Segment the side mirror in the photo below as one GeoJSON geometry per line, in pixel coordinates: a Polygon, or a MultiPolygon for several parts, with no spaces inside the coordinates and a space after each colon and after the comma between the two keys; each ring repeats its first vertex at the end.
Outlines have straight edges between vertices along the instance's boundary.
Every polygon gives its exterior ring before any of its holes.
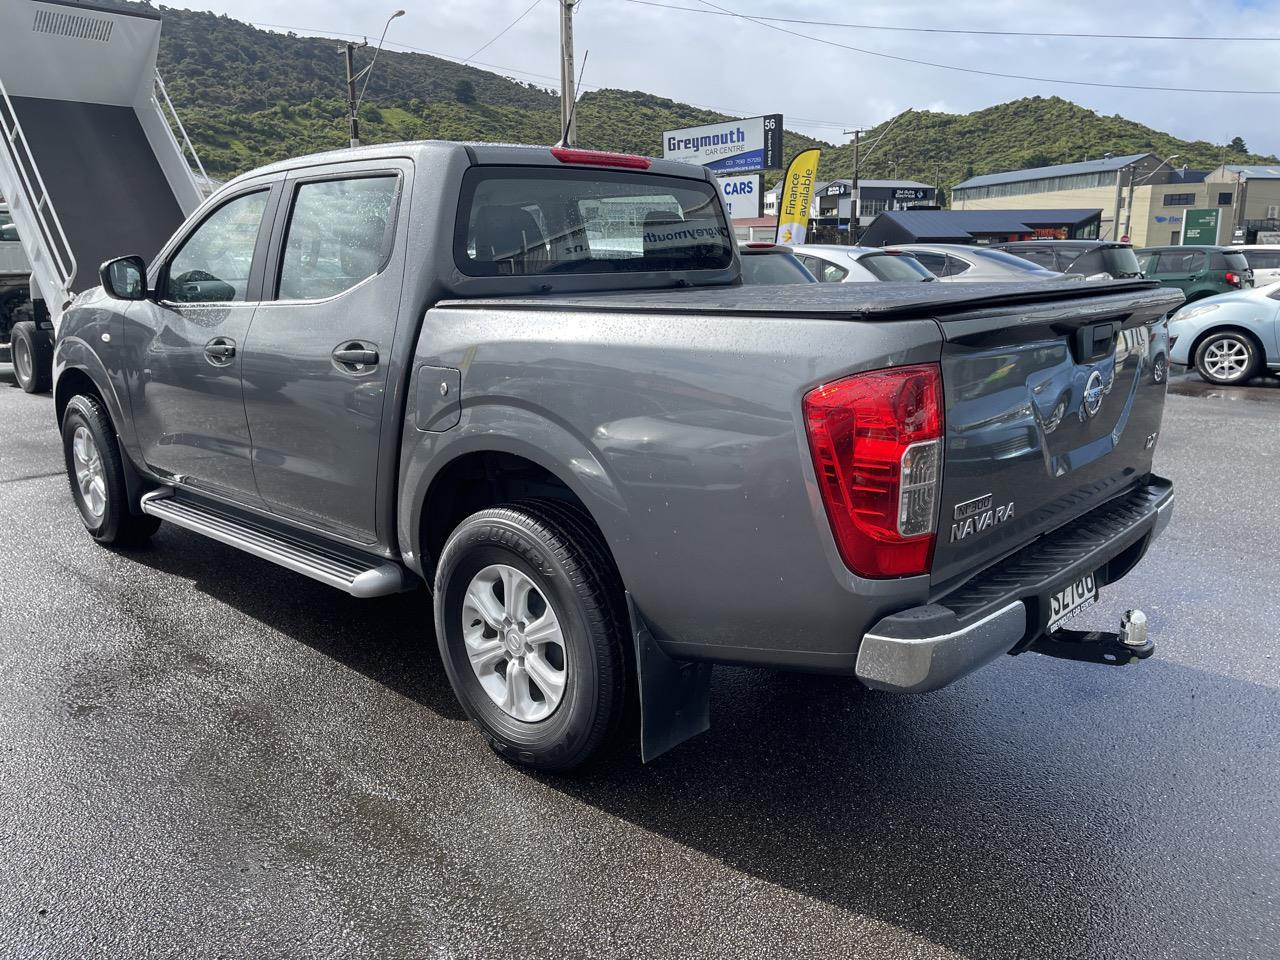
{"type": "Polygon", "coordinates": [[[99,270],[101,282],[105,292],[112,298],[127,301],[144,300],[147,296],[146,273],[146,264],[142,257],[134,255],[110,260],[102,264],[99,270]]]}

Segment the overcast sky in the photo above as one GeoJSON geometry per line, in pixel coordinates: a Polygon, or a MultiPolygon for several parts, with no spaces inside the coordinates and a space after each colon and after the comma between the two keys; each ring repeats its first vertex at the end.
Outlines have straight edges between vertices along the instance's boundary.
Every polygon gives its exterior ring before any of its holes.
{"type": "MultiPolygon", "coordinates": [[[[578,58],[590,51],[583,85],[637,89],[739,115],[783,112],[787,127],[839,143],[844,126],[875,124],[907,108],[967,112],[1018,97],[1059,95],[1104,114],[1118,114],[1181,137],[1221,143],[1238,134],[1256,152],[1280,153],[1280,96],[1168,92],[1168,87],[1280,90],[1279,42],[1197,42],[1106,38],[1116,34],[1280,36],[1280,0],[1075,0],[1069,3],[1022,0],[789,0],[658,0],[673,6],[870,25],[1082,33],[1081,39],[936,34],[782,24],[778,27],[883,54],[1007,74],[1151,86],[1159,90],[1128,90],[990,77],[903,62],[830,46],[733,17],[647,6],[632,0],[582,0],[574,31],[578,58]]],[[[210,9],[252,22],[280,24],[317,33],[368,33],[375,42],[387,15],[402,3],[409,14],[393,23],[388,38],[456,58],[467,58],[529,7],[531,0],[206,0],[210,9]]],[[[558,73],[558,0],[540,0],[529,14],[475,58],[475,65],[553,87],[558,73]]]]}

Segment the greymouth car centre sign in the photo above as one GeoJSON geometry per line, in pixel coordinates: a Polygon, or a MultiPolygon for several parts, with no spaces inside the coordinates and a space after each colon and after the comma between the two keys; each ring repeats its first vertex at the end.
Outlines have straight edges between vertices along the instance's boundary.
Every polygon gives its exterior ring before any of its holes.
{"type": "Polygon", "coordinates": [[[663,134],[663,159],[699,164],[717,172],[744,172],[780,168],[782,164],[783,115],[774,114],[752,118],[668,131],[663,134]]]}

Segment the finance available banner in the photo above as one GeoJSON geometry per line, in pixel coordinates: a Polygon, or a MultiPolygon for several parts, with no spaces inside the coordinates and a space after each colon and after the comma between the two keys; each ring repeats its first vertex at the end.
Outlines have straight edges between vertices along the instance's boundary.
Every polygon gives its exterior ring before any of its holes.
{"type": "Polygon", "coordinates": [[[780,244],[794,245],[805,243],[810,208],[821,150],[813,149],[799,153],[790,163],[783,181],[779,201],[779,216],[775,240],[780,244]]]}

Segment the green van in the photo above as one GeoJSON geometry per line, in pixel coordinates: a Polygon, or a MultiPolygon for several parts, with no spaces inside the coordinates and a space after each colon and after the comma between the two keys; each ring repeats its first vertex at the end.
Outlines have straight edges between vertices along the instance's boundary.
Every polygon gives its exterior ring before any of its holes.
{"type": "Polygon", "coordinates": [[[1254,287],[1253,273],[1243,253],[1230,247],[1220,246],[1162,246],[1143,248],[1137,251],[1139,261],[1146,277],[1183,291],[1188,303],[1213,295],[1254,287]]]}

